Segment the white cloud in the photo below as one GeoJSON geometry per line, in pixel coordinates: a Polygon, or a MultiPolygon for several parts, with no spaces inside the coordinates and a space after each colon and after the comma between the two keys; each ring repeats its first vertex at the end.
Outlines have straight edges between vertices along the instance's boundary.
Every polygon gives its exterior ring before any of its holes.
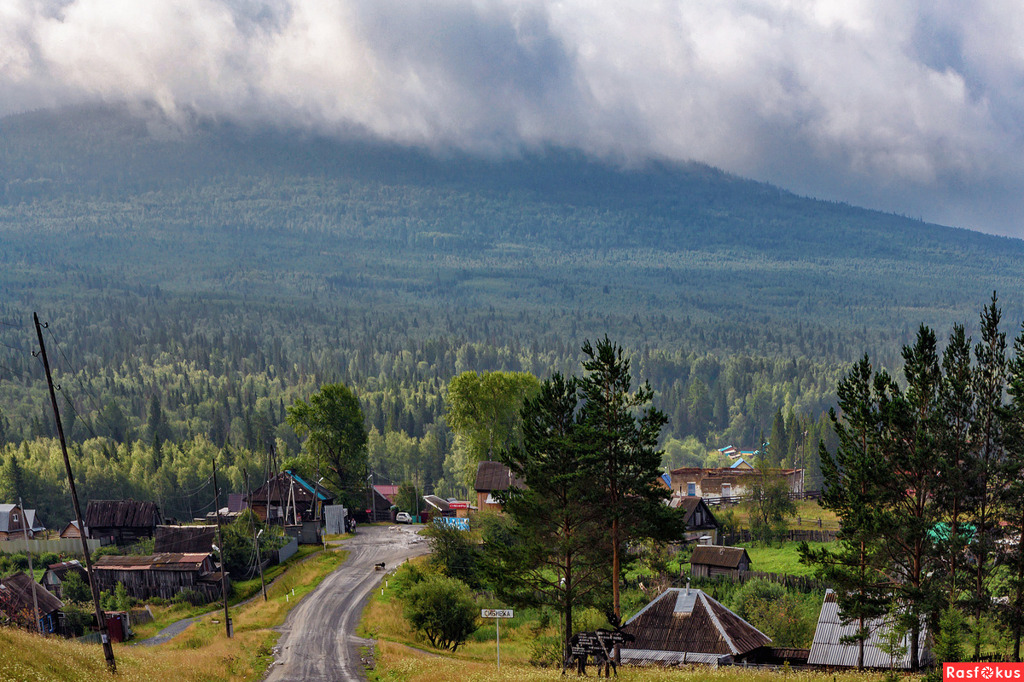
{"type": "Polygon", "coordinates": [[[400,142],[494,154],[554,143],[632,162],[648,158],[695,159],[800,191],[999,232],[1017,232],[1017,215],[1024,206],[1024,132],[1024,6],[1007,0],[896,2],[889,0],[694,0],[648,3],[518,0],[438,0],[416,3],[399,0],[152,0],[142,3],[125,0],[8,0],[0,5],[0,114],[82,100],[156,102],[171,114],[182,111],[330,131],[357,128],[400,142]]]}

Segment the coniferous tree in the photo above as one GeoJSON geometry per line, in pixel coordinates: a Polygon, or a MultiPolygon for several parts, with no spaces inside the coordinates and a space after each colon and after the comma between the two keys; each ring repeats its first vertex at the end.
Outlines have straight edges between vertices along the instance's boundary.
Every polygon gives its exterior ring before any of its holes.
{"type": "Polygon", "coordinates": [[[1001,617],[1012,633],[1013,651],[1013,661],[1020,661],[1021,638],[1024,627],[1024,324],[1015,341],[1013,356],[1007,366],[1007,391],[1011,399],[1003,414],[1006,455],[1000,471],[1004,483],[999,492],[998,501],[1005,512],[1005,519],[1008,524],[1008,538],[1002,559],[1010,574],[1008,600],[1001,610],[1001,617]]]}

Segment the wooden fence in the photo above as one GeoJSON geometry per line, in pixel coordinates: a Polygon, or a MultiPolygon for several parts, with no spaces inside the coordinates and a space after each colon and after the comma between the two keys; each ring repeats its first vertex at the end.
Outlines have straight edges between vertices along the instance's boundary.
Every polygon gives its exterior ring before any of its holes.
{"type": "MultiPolygon", "coordinates": [[[[753,500],[753,495],[736,495],[734,496],[703,496],[705,503],[711,506],[730,505],[735,505],[753,500]]],[[[795,492],[787,493],[790,500],[816,500],[821,498],[821,490],[811,490],[813,491],[795,492]]]]}
{"type": "MultiPolygon", "coordinates": [[[[722,574],[711,577],[693,577],[689,579],[697,588],[702,584],[726,581],[743,584],[753,579],[763,579],[805,592],[816,591],[823,591],[831,585],[811,577],[788,574],[784,574],[756,571],[739,571],[734,574],[722,574]]],[[[679,587],[683,586],[682,579],[678,579],[674,582],[674,586],[679,587]]]]}
{"type": "MultiPolygon", "coordinates": [[[[787,531],[784,539],[788,541],[797,542],[832,542],[836,540],[838,535],[838,530],[815,529],[807,530],[795,530],[787,531]]],[[[740,529],[733,533],[723,537],[723,544],[730,545],[753,542],[755,540],[752,535],[750,529],[740,529]]]]}
{"type": "Polygon", "coordinates": [[[283,563],[298,551],[298,538],[293,537],[287,544],[278,550],[278,564],[283,563]]]}

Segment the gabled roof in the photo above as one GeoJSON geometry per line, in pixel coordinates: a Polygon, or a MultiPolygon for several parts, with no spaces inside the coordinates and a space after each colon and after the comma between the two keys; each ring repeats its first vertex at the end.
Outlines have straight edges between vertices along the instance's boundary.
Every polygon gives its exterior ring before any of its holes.
{"type": "MultiPolygon", "coordinates": [[[[844,625],[841,620],[835,592],[828,588],[824,598],[808,659],[808,665],[822,665],[836,667],[856,667],[859,652],[857,643],[841,644],[842,638],[855,635],[859,625],[855,621],[844,625]]],[[[870,668],[889,668],[892,662],[889,655],[878,647],[888,629],[888,623],[885,617],[872,620],[866,624],[869,634],[864,646],[864,666],[870,668]]],[[[920,638],[920,665],[928,665],[934,658],[927,644],[928,640],[927,625],[923,621],[920,638]]],[[[907,632],[900,644],[907,646],[907,654],[895,660],[895,667],[899,669],[910,669],[909,636],[907,632]]]]}
{"type": "MultiPolygon", "coordinates": [[[[20,508],[15,504],[0,504],[0,532],[12,532],[11,523],[11,514],[14,510],[20,508]]],[[[32,509],[27,509],[23,512],[27,522],[29,530],[34,533],[45,531],[45,526],[37,522],[36,510],[32,509]]],[[[18,533],[22,528],[19,520],[18,526],[12,530],[18,533]]]]}
{"type": "Polygon", "coordinates": [[[154,553],[207,553],[211,552],[216,534],[216,526],[157,526],[154,535],[154,553]]]}
{"type": "Polygon", "coordinates": [[[127,500],[89,500],[84,520],[84,524],[90,529],[114,527],[119,528],[146,528],[156,526],[159,521],[159,514],[157,505],[153,502],[125,499],[127,500]]]}
{"type": "MultiPolygon", "coordinates": [[[[740,656],[771,643],[770,638],[701,590],[688,588],[670,588],[657,597],[626,623],[621,629],[637,638],[628,648],[662,653],[671,652],[691,654],[712,654],[722,656],[740,656]]],[[[630,658],[638,658],[634,652],[630,658]]]]}
{"type": "Polygon", "coordinates": [[[743,547],[731,547],[708,545],[698,545],[694,550],[690,560],[691,565],[696,564],[736,569],[745,557],[749,566],[750,559],[743,547]]]}
{"type": "Polygon", "coordinates": [[[684,514],[684,524],[688,527],[692,526],[694,513],[698,508],[702,508],[708,520],[700,527],[719,527],[719,523],[702,497],[676,494],[669,501],[670,507],[675,508],[682,509],[684,514]]]}
{"type": "Polygon", "coordinates": [[[79,573],[83,580],[88,584],[87,574],[84,568],[78,560],[72,560],[48,565],[47,572],[56,576],[59,580],[63,581],[64,577],[69,571],[79,573]]]}
{"type": "Polygon", "coordinates": [[[390,485],[378,484],[373,486],[374,490],[393,504],[394,503],[398,493],[399,487],[398,485],[390,485]]]}
{"type": "MultiPolygon", "coordinates": [[[[30,614],[34,609],[32,591],[35,591],[40,613],[42,616],[62,609],[63,603],[41,585],[35,582],[27,573],[19,572],[0,581],[0,588],[6,591],[10,596],[10,603],[15,610],[27,610],[30,614]]],[[[0,605],[9,600],[0,599],[0,605]]]]}
{"type": "Polygon", "coordinates": [[[228,493],[228,503],[227,507],[228,513],[238,513],[248,508],[248,504],[246,502],[244,493],[228,493]]]}
{"type": "Polygon", "coordinates": [[[311,505],[314,499],[314,489],[319,500],[327,502],[333,500],[337,497],[322,485],[309,483],[299,476],[288,471],[284,471],[271,478],[251,494],[252,505],[265,504],[268,496],[268,490],[271,504],[283,506],[288,501],[294,480],[294,496],[297,503],[305,503],[311,505]]]}
{"type": "Polygon", "coordinates": [[[98,569],[113,570],[145,570],[150,569],[168,571],[191,571],[199,569],[210,556],[210,552],[205,553],[162,553],[144,556],[133,555],[121,556],[102,556],[93,566],[98,569]]]}
{"type": "Polygon", "coordinates": [[[505,490],[511,487],[521,488],[526,486],[522,480],[512,475],[511,471],[503,463],[492,461],[481,461],[478,466],[474,489],[478,492],[489,492],[505,490]]]}

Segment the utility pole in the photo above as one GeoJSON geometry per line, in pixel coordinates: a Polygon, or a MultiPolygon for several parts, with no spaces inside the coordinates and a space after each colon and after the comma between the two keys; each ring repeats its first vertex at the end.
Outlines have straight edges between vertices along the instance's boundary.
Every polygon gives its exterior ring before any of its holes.
{"type": "Polygon", "coordinates": [[[228,606],[226,586],[226,574],[225,551],[221,530],[221,521],[219,511],[219,489],[217,484],[216,467],[216,461],[212,459],[214,488],[215,498],[215,512],[217,520],[217,529],[218,545],[220,550],[221,566],[221,580],[222,596],[224,608],[226,635],[228,638],[232,638],[232,632],[228,606]]]}
{"type": "Polygon", "coordinates": [[[371,522],[375,522],[375,491],[373,485],[373,473],[371,469],[368,477],[369,483],[369,488],[371,499],[372,511],[370,519],[371,522]]]}
{"type": "Polygon", "coordinates": [[[267,596],[262,565],[262,561],[259,543],[259,537],[262,531],[258,534],[256,529],[255,514],[252,509],[251,500],[251,491],[249,485],[247,470],[243,470],[245,478],[247,494],[247,501],[249,501],[249,507],[250,517],[253,521],[252,527],[261,583],[262,592],[264,600],[267,601],[267,596]]]}
{"type": "Polygon", "coordinates": [[[22,523],[22,527],[29,567],[30,584],[32,592],[34,611],[37,628],[40,634],[43,634],[38,605],[38,598],[35,587],[34,571],[32,555],[29,544],[28,531],[28,516],[21,497],[19,495],[18,504],[21,511],[22,523]]]}
{"type": "Polygon", "coordinates": [[[34,312],[33,317],[40,346],[40,353],[45,371],[53,410],[74,509],[78,525],[84,558],[94,604],[94,608],[106,662],[111,673],[116,673],[116,664],[104,616],[100,604],[98,585],[94,574],[86,536],[86,529],[84,525],[68,453],[51,374],[46,353],[38,315],[34,312]]]}

